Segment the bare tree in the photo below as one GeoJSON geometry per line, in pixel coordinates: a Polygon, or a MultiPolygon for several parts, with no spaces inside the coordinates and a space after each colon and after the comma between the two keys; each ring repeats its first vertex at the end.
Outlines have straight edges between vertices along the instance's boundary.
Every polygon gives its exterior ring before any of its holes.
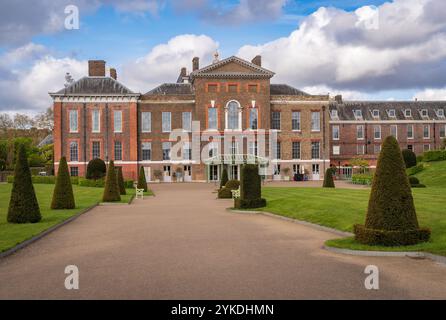
{"type": "Polygon", "coordinates": [[[13,128],[13,121],[9,115],[10,114],[5,113],[1,113],[3,114],[0,114],[0,130],[4,131],[5,132],[9,129],[13,128]]]}
{"type": "Polygon", "coordinates": [[[54,126],[54,118],[53,109],[54,108],[50,107],[45,110],[45,111],[38,114],[34,117],[34,122],[35,126],[39,129],[46,129],[53,130],[54,126]]]}
{"type": "Polygon", "coordinates": [[[25,129],[23,130],[29,129],[34,126],[34,121],[32,118],[25,114],[16,113],[14,116],[13,123],[14,128],[17,129],[25,129]]]}

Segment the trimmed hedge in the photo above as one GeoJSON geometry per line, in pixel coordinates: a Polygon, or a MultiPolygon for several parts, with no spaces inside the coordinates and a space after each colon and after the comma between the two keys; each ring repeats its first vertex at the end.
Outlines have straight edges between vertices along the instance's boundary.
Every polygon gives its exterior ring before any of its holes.
{"type": "Polygon", "coordinates": [[[232,198],[232,192],[230,191],[238,189],[240,185],[240,182],[237,180],[229,180],[225,185],[225,186],[218,191],[218,198],[223,198],[228,199],[232,198]]]}
{"type": "Polygon", "coordinates": [[[147,192],[147,184],[145,176],[144,167],[142,166],[141,165],[139,173],[138,178],[137,188],[140,189],[144,189],[144,192],[147,192]]]}
{"type": "Polygon", "coordinates": [[[333,169],[329,168],[327,168],[324,176],[323,187],[326,188],[335,188],[335,186],[333,178],[333,169]]]}
{"type": "Polygon", "coordinates": [[[95,180],[100,179],[105,177],[106,173],[106,165],[105,163],[102,159],[96,158],[88,162],[86,176],[86,178],[95,180]]]}
{"type": "Polygon", "coordinates": [[[234,204],[235,208],[246,209],[253,208],[257,208],[266,206],[266,200],[261,197],[261,178],[258,172],[258,166],[254,164],[247,164],[242,166],[241,172],[240,187],[240,198],[234,200],[234,204]]]}
{"type": "Polygon", "coordinates": [[[355,174],[351,176],[353,177],[352,178],[351,182],[354,184],[367,185],[371,185],[373,180],[373,176],[368,174],[355,174]]]}
{"type": "Polygon", "coordinates": [[[431,230],[419,228],[418,222],[413,199],[408,177],[406,171],[404,161],[397,140],[392,136],[388,136],[383,143],[372,185],[366,218],[365,226],[355,225],[354,229],[355,233],[355,239],[361,243],[369,245],[381,245],[386,246],[415,244],[421,241],[428,241],[431,230]]]}
{"type": "Polygon", "coordinates": [[[80,177],[78,180],[78,182],[79,186],[86,187],[94,187],[103,188],[105,185],[105,180],[104,178],[95,180],[92,180],[80,177]]]}
{"type": "Polygon", "coordinates": [[[225,186],[228,181],[228,173],[226,168],[223,169],[221,180],[220,183],[220,189],[221,189],[225,186]]]}
{"type": "Polygon", "coordinates": [[[126,191],[124,181],[122,172],[122,168],[120,167],[119,166],[117,173],[117,181],[119,189],[120,195],[126,195],[126,191]]]}
{"type": "MultiPolygon", "coordinates": [[[[33,184],[55,184],[56,182],[56,177],[54,176],[31,176],[33,184]]],[[[83,179],[79,177],[70,177],[71,183],[72,184],[78,184],[79,179],[83,179]]],[[[13,183],[14,181],[14,176],[8,176],[7,178],[7,182],[9,183],[13,183]]]]}
{"type": "Polygon", "coordinates": [[[412,176],[410,177],[409,178],[409,182],[411,185],[415,185],[420,184],[420,182],[418,178],[413,176],[412,176]]]}
{"type": "Polygon", "coordinates": [[[31,174],[28,164],[25,147],[21,144],[18,150],[14,172],[14,180],[11,193],[7,217],[7,221],[10,223],[36,223],[40,221],[42,217],[41,216],[39,205],[36,197],[34,188],[32,183],[31,174]]]}
{"type": "Polygon", "coordinates": [[[117,182],[117,176],[115,167],[113,161],[110,161],[109,164],[106,179],[103,196],[103,202],[112,202],[119,201],[121,200],[118,183],[117,182]]]}
{"type": "Polygon", "coordinates": [[[69,173],[66,158],[62,157],[59,164],[58,173],[52,199],[51,205],[51,209],[75,209],[75,201],[69,173]]]}
{"type": "Polygon", "coordinates": [[[416,166],[417,164],[417,160],[416,155],[413,151],[408,149],[404,149],[403,151],[402,149],[402,154],[405,164],[406,168],[410,168],[416,166]]]}
{"type": "Polygon", "coordinates": [[[417,165],[406,170],[407,175],[410,176],[414,175],[424,170],[424,166],[423,163],[422,163],[417,164],[417,165]]]}
{"type": "Polygon", "coordinates": [[[438,161],[442,161],[446,160],[446,150],[434,150],[430,151],[424,152],[423,157],[423,161],[427,162],[438,161]]]}

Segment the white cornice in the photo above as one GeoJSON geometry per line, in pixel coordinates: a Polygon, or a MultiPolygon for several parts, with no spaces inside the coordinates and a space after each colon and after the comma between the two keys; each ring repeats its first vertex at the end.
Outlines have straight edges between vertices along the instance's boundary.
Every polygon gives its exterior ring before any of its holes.
{"type": "Polygon", "coordinates": [[[319,101],[311,100],[307,101],[303,100],[271,100],[270,103],[273,104],[327,104],[328,106],[329,101],[327,100],[317,100],[319,101]]]}
{"type": "Polygon", "coordinates": [[[158,100],[139,100],[138,103],[143,104],[195,104],[195,100],[166,100],[162,101],[158,100]]]}
{"type": "Polygon", "coordinates": [[[332,124],[401,124],[420,123],[426,124],[431,123],[446,123],[445,119],[441,120],[330,120],[329,123],[332,124]]]}
{"type": "Polygon", "coordinates": [[[71,103],[120,103],[137,102],[139,96],[135,95],[134,96],[124,95],[120,96],[116,95],[104,96],[64,96],[52,95],[54,102],[71,103]]]}

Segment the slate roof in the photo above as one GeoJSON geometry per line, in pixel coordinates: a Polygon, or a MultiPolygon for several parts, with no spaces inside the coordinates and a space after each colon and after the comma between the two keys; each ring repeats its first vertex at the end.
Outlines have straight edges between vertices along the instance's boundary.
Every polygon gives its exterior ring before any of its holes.
{"type": "Polygon", "coordinates": [[[349,121],[356,120],[360,121],[363,120],[371,121],[376,120],[445,120],[445,118],[437,115],[438,110],[441,109],[446,116],[446,101],[344,101],[343,103],[333,102],[330,103],[330,110],[337,109],[338,117],[340,119],[331,119],[334,120],[349,121]],[[362,119],[355,117],[354,110],[361,110],[362,115],[362,119]],[[372,114],[373,110],[379,110],[379,118],[374,118],[372,114]],[[428,117],[422,117],[421,112],[422,109],[426,109],[428,113],[428,117]],[[389,117],[389,110],[395,110],[395,117],[389,117]],[[405,110],[411,110],[411,116],[406,118],[405,114],[405,110]]]}
{"type": "Polygon", "coordinates": [[[225,78],[232,78],[247,77],[254,78],[258,77],[267,78],[271,78],[275,73],[246,60],[239,58],[235,56],[231,56],[231,57],[224,59],[197,70],[193,71],[190,75],[192,79],[196,77],[202,77],[225,78]],[[221,71],[215,70],[226,64],[230,63],[233,62],[252,70],[252,72],[241,72],[221,71]]]}
{"type": "Polygon", "coordinates": [[[193,89],[191,84],[187,83],[165,83],[151,90],[144,95],[187,95],[194,94],[193,89]]]}
{"type": "Polygon", "coordinates": [[[135,93],[116,80],[110,77],[83,77],[67,87],[58,91],[55,93],[49,93],[56,95],[134,95],[135,93]]]}
{"type": "Polygon", "coordinates": [[[271,84],[270,87],[270,94],[273,95],[285,95],[304,96],[310,96],[310,94],[295,88],[289,85],[285,84],[271,84]]]}
{"type": "Polygon", "coordinates": [[[54,141],[53,135],[51,134],[49,134],[49,135],[45,137],[42,141],[41,140],[37,146],[39,147],[39,148],[53,143],[54,141]]]}

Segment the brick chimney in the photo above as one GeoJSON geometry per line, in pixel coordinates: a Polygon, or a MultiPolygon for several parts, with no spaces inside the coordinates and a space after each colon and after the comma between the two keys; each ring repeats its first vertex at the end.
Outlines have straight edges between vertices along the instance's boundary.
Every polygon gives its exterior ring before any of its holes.
{"type": "Polygon", "coordinates": [[[90,77],[95,76],[105,77],[105,66],[106,62],[103,60],[90,60],[88,61],[89,67],[89,75],[90,77]]]}
{"type": "Polygon", "coordinates": [[[342,104],[343,102],[343,100],[342,95],[337,95],[335,96],[335,100],[338,104],[342,104]]]}
{"type": "Polygon", "coordinates": [[[199,59],[198,57],[194,57],[192,61],[192,71],[195,71],[199,69],[199,59]]]}
{"type": "Polygon", "coordinates": [[[115,68],[110,68],[110,77],[116,80],[117,80],[117,72],[115,68]]]}
{"type": "Polygon", "coordinates": [[[261,67],[261,57],[262,56],[258,55],[254,57],[251,62],[256,65],[260,67],[261,67]]]}

